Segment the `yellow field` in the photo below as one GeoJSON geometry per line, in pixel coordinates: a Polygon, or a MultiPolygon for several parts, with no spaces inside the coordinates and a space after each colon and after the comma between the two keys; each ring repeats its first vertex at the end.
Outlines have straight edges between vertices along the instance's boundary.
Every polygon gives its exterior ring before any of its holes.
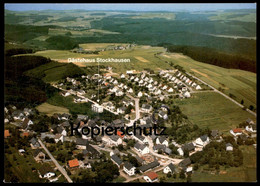
{"type": "Polygon", "coordinates": [[[40,105],[35,108],[40,112],[44,113],[48,116],[52,116],[54,113],[58,113],[62,114],[65,113],[69,114],[69,110],[66,108],[52,105],[47,103],[44,103],[40,105]]]}

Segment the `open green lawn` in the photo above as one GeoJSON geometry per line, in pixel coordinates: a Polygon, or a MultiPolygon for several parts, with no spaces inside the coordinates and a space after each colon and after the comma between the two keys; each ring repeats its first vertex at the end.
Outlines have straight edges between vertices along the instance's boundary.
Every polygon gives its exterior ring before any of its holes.
{"type": "Polygon", "coordinates": [[[55,113],[59,113],[61,114],[65,113],[69,113],[69,110],[67,108],[63,107],[56,106],[49,104],[45,102],[45,103],[42,104],[36,107],[36,108],[38,111],[43,113],[49,116],[51,116],[55,113]]]}
{"type": "Polygon", "coordinates": [[[230,93],[236,96],[235,100],[240,103],[243,98],[244,102],[244,105],[248,106],[252,105],[256,108],[256,74],[251,72],[235,69],[228,69],[196,61],[188,57],[181,54],[166,53],[166,56],[160,56],[161,58],[166,60],[171,61],[176,65],[180,65],[189,73],[193,74],[207,83],[218,89],[220,87],[224,89],[224,93],[228,95],[230,93]]]}
{"type": "Polygon", "coordinates": [[[193,94],[191,98],[182,100],[178,99],[174,100],[175,104],[179,106],[184,114],[188,116],[189,120],[198,125],[199,127],[204,128],[208,127],[211,129],[217,129],[223,132],[227,133],[230,129],[234,128],[247,119],[250,118],[254,120],[257,119],[253,115],[243,110],[232,102],[221,95],[217,93],[213,92],[207,92],[203,93],[199,93],[193,94]]]}
{"type": "Polygon", "coordinates": [[[201,167],[196,171],[192,174],[192,182],[208,182],[209,180],[212,182],[256,182],[256,149],[252,146],[241,146],[240,149],[242,150],[244,159],[243,164],[243,165],[239,167],[235,167],[227,168],[225,171],[222,167],[221,170],[226,172],[227,173],[215,175],[203,172],[200,171],[202,171],[202,167],[201,167]]]}

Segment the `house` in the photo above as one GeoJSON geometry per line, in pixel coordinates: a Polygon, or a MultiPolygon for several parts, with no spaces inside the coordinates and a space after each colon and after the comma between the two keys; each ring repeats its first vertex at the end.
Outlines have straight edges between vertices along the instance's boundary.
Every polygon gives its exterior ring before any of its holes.
{"type": "Polygon", "coordinates": [[[97,104],[92,104],[91,107],[94,112],[101,113],[103,112],[103,107],[97,104]]]}
{"type": "Polygon", "coordinates": [[[122,163],[123,163],[121,159],[116,155],[115,154],[111,156],[111,161],[114,163],[120,168],[122,167],[122,163]]]}
{"type": "Polygon", "coordinates": [[[69,159],[68,164],[69,169],[75,169],[79,167],[79,163],[78,159],[72,159],[74,160],[70,160],[69,159]]]}
{"type": "Polygon", "coordinates": [[[20,120],[24,119],[24,115],[22,111],[20,110],[15,110],[14,112],[13,110],[12,116],[14,120],[20,120]]]}
{"type": "Polygon", "coordinates": [[[88,141],[87,140],[86,148],[87,149],[83,150],[83,154],[86,155],[90,156],[88,157],[92,159],[93,158],[100,158],[101,153],[91,145],[90,145],[88,141]]]}
{"type": "Polygon", "coordinates": [[[123,106],[124,107],[117,108],[117,113],[122,114],[124,114],[127,108],[123,106]]]}
{"type": "Polygon", "coordinates": [[[144,113],[148,113],[151,112],[153,108],[152,107],[151,105],[147,104],[142,104],[141,111],[146,112],[144,113]]]}
{"type": "Polygon", "coordinates": [[[187,167],[183,167],[184,172],[188,173],[192,172],[193,168],[194,167],[189,167],[191,166],[187,167]]]}
{"type": "Polygon", "coordinates": [[[110,152],[110,156],[115,155],[121,154],[120,153],[118,149],[116,149],[110,152]]]}
{"type": "Polygon", "coordinates": [[[125,78],[125,75],[123,74],[121,74],[120,78],[123,79],[125,78]]]}
{"type": "Polygon", "coordinates": [[[172,175],[175,171],[176,173],[176,166],[171,163],[170,164],[166,166],[163,170],[163,173],[168,174],[170,172],[172,175]]]}
{"type": "Polygon", "coordinates": [[[64,136],[67,136],[67,133],[65,129],[61,126],[57,127],[57,131],[59,135],[60,134],[64,136]]]}
{"type": "Polygon", "coordinates": [[[214,138],[218,137],[219,135],[219,131],[217,130],[212,130],[211,133],[211,137],[214,138]]]}
{"type": "Polygon", "coordinates": [[[56,134],[54,138],[54,139],[57,144],[60,140],[63,144],[64,140],[64,136],[61,134],[56,134]]]}
{"type": "Polygon", "coordinates": [[[136,155],[135,157],[140,164],[143,165],[145,164],[145,160],[136,155]]]}
{"type": "Polygon", "coordinates": [[[158,116],[164,119],[164,120],[168,119],[167,113],[166,113],[163,111],[159,111],[158,116]]]}
{"type": "Polygon", "coordinates": [[[153,146],[153,150],[156,152],[158,152],[160,149],[163,153],[165,150],[166,146],[165,145],[157,144],[153,146]]]}
{"type": "Polygon", "coordinates": [[[119,90],[118,89],[115,93],[115,96],[120,96],[124,95],[123,91],[119,90]]]}
{"type": "Polygon", "coordinates": [[[242,129],[240,128],[236,128],[232,130],[230,130],[230,132],[233,136],[237,136],[242,134],[242,129]]]}
{"type": "Polygon", "coordinates": [[[185,151],[190,152],[195,150],[195,147],[193,143],[191,142],[192,143],[187,143],[185,144],[181,147],[177,149],[177,150],[179,154],[179,155],[183,156],[185,151]]]}
{"type": "Polygon", "coordinates": [[[45,160],[45,155],[40,149],[36,149],[33,154],[33,156],[36,162],[40,162],[45,160]]]}
{"type": "Polygon", "coordinates": [[[87,121],[88,117],[87,115],[77,115],[77,119],[78,119],[82,121],[87,121]]]}
{"type": "Polygon", "coordinates": [[[135,134],[137,135],[133,135],[133,138],[143,144],[144,144],[148,143],[147,139],[143,136],[141,135],[135,134]]]}
{"type": "Polygon", "coordinates": [[[156,144],[160,144],[164,145],[168,147],[168,140],[167,142],[166,137],[162,136],[159,136],[156,140],[156,144]]]}
{"type": "Polygon", "coordinates": [[[186,99],[187,98],[191,97],[190,92],[186,91],[183,95],[186,99]]]}
{"type": "Polygon", "coordinates": [[[143,95],[142,91],[141,93],[140,91],[137,95],[138,97],[142,97],[143,95]]]}
{"type": "Polygon", "coordinates": [[[126,74],[133,74],[133,70],[128,70],[127,69],[126,74]]]}
{"type": "Polygon", "coordinates": [[[27,118],[25,118],[21,125],[21,129],[24,131],[28,129],[29,125],[32,125],[34,123],[32,121],[27,118]]]}
{"type": "Polygon", "coordinates": [[[86,149],[86,145],[88,141],[87,139],[79,138],[77,138],[76,141],[76,148],[79,149],[86,149]]]}
{"type": "Polygon", "coordinates": [[[18,151],[20,155],[23,155],[25,152],[25,150],[23,149],[19,149],[18,151]]]}
{"type": "Polygon", "coordinates": [[[191,165],[191,161],[190,158],[185,158],[185,159],[181,161],[178,165],[183,168],[185,167],[189,167],[187,166],[191,165]]]}
{"type": "Polygon", "coordinates": [[[149,153],[149,147],[145,145],[138,142],[134,145],[134,149],[135,149],[143,155],[149,153]]]}
{"type": "Polygon", "coordinates": [[[133,89],[131,88],[128,88],[130,89],[126,92],[130,93],[133,93],[133,89]]]}
{"type": "Polygon", "coordinates": [[[246,121],[247,124],[254,124],[254,121],[252,119],[248,118],[246,121]]]}
{"type": "Polygon", "coordinates": [[[38,171],[40,179],[41,178],[50,178],[54,176],[55,176],[54,170],[51,168],[49,164],[44,164],[44,165],[40,167],[38,171]]]}
{"type": "Polygon", "coordinates": [[[150,172],[146,174],[143,178],[146,182],[151,182],[149,183],[156,182],[158,181],[158,174],[154,172],[150,172]]]}
{"type": "Polygon", "coordinates": [[[195,143],[197,144],[195,145],[202,146],[203,147],[209,143],[209,138],[206,134],[202,136],[200,136],[200,137],[196,139],[195,143]]]}
{"type": "Polygon", "coordinates": [[[122,138],[122,139],[126,136],[122,134],[123,133],[119,131],[117,131],[117,135],[121,138],[122,138]]]}
{"type": "Polygon", "coordinates": [[[122,140],[119,136],[115,135],[113,135],[109,136],[110,140],[109,141],[109,145],[113,145],[118,146],[120,143],[121,145],[123,141],[122,140]]]}
{"type": "Polygon", "coordinates": [[[7,129],[8,130],[4,130],[4,138],[9,138],[11,136],[9,130],[7,129]]]}
{"type": "Polygon", "coordinates": [[[195,89],[198,90],[203,89],[199,86],[201,85],[197,85],[195,89]]]}
{"type": "Polygon", "coordinates": [[[40,147],[40,145],[36,138],[33,137],[29,142],[30,142],[30,145],[32,149],[35,149],[40,147]]]}
{"type": "Polygon", "coordinates": [[[173,92],[173,88],[169,87],[168,86],[167,90],[169,93],[173,92]]]}
{"type": "Polygon", "coordinates": [[[256,124],[252,123],[254,124],[247,125],[245,128],[245,130],[249,132],[256,133],[257,132],[256,128],[256,124]]]}
{"type": "Polygon", "coordinates": [[[127,162],[124,162],[124,164],[123,168],[124,172],[125,172],[130,176],[136,175],[135,174],[136,167],[134,167],[131,163],[127,162]]]}
{"type": "Polygon", "coordinates": [[[231,143],[227,143],[226,146],[226,151],[233,151],[233,145],[231,143]]]}
{"type": "Polygon", "coordinates": [[[138,169],[141,170],[139,171],[143,173],[154,168],[159,166],[161,164],[156,160],[152,162],[141,166],[142,167],[138,167],[138,169]]]}

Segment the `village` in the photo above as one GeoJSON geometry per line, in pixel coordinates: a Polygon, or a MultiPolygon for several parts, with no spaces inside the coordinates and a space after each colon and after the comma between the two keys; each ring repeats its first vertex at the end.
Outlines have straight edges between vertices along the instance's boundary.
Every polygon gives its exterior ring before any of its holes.
{"type": "MultiPolygon", "coordinates": [[[[184,72],[176,70],[162,70],[157,73],[152,73],[147,71],[137,72],[128,69],[125,74],[112,74],[105,72],[78,77],[68,77],[53,86],[61,90],[60,94],[65,97],[73,96],[74,103],[91,103],[91,110],[100,115],[105,111],[115,115],[116,119],[107,122],[99,117],[91,118],[87,115],[55,114],[50,117],[39,116],[40,114],[36,109],[32,108],[17,109],[15,105],[8,105],[4,107],[5,119],[5,129],[4,133],[5,143],[10,144],[13,137],[25,139],[24,147],[19,144],[17,150],[20,156],[31,154],[36,162],[42,165],[37,171],[40,178],[50,182],[57,182],[62,174],[67,182],[75,182],[77,175],[81,175],[82,170],[95,170],[96,162],[106,162],[110,160],[115,165],[116,175],[112,175],[113,179],[120,177],[126,182],[163,182],[172,177],[178,177],[188,181],[196,169],[191,156],[199,152],[203,152],[206,146],[212,143],[223,143],[226,152],[231,154],[238,143],[244,143],[256,147],[256,124],[249,118],[238,128],[231,129],[229,135],[224,135],[218,130],[213,130],[182,144],[177,143],[171,136],[139,135],[125,135],[119,131],[112,136],[98,135],[93,138],[89,135],[81,135],[80,131],[84,126],[93,127],[109,126],[116,127],[132,126],[136,123],[142,128],[155,126],[152,116],[155,110],[159,109],[161,105],[168,105],[171,99],[188,99],[195,93],[214,90],[184,72]],[[79,126],[79,133],[71,134],[71,126],[79,126]]],[[[170,115],[164,108],[157,112],[157,118],[165,123],[170,115]]],[[[108,71],[112,71],[112,67],[108,67],[108,71]]]]}

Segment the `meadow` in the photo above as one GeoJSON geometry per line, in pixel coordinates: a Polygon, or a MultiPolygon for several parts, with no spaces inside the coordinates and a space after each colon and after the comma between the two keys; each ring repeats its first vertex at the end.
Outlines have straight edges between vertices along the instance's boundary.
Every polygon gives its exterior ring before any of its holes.
{"type": "Polygon", "coordinates": [[[61,114],[65,113],[69,114],[69,110],[68,109],[64,107],[56,106],[49,104],[45,102],[45,103],[42,104],[36,107],[37,110],[42,113],[46,114],[47,116],[51,116],[55,113],[59,113],[61,114]]]}
{"type": "Polygon", "coordinates": [[[229,133],[229,130],[235,128],[242,122],[249,118],[255,120],[256,118],[252,115],[239,107],[221,95],[217,93],[213,92],[207,92],[201,93],[192,94],[192,98],[180,100],[175,98],[174,103],[179,106],[184,114],[187,115],[189,120],[195,124],[197,124],[200,128],[204,128],[215,129],[219,130],[226,134],[229,133]]]}

